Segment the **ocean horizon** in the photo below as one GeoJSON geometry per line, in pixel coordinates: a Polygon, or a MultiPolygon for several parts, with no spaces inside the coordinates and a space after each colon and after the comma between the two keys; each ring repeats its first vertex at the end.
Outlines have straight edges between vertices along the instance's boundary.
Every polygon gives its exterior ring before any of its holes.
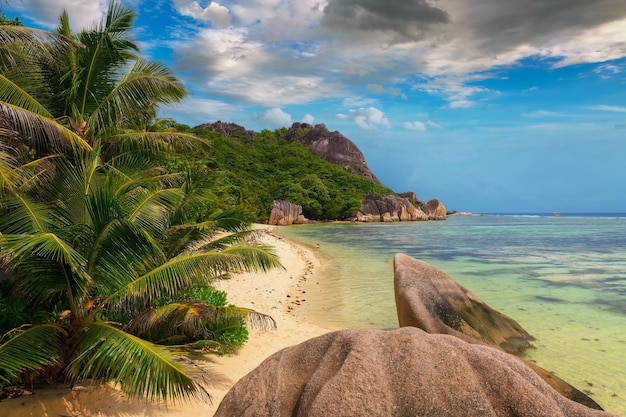
{"type": "Polygon", "coordinates": [[[608,411],[626,416],[626,260],[626,213],[563,213],[557,216],[552,213],[493,213],[470,216],[451,216],[445,221],[381,223],[322,223],[278,228],[276,233],[317,250],[325,260],[318,278],[306,283],[306,300],[299,312],[316,323],[337,329],[358,327],[388,329],[398,327],[393,289],[393,255],[403,253],[434,265],[495,309],[513,318],[535,337],[534,347],[524,357],[551,371],[590,396],[608,411]]]}

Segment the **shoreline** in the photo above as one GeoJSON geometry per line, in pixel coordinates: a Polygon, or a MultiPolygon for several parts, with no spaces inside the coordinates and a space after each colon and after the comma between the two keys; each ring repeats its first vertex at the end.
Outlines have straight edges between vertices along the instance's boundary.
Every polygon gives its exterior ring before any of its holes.
{"type": "Polygon", "coordinates": [[[216,289],[226,291],[229,303],[252,309],[270,316],[275,320],[277,329],[266,331],[249,329],[249,339],[241,349],[234,353],[221,356],[202,353],[193,358],[193,365],[205,380],[204,384],[211,398],[211,402],[193,400],[177,403],[150,403],[143,400],[131,399],[119,391],[108,386],[96,385],[39,389],[30,395],[0,401],[0,414],[15,417],[25,417],[47,415],[70,415],[74,417],[107,417],[111,416],[138,417],[206,417],[214,414],[223,398],[235,382],[258,366],[265,359],[279,350],[334,330],[309,322],[297,312],[299,306],[306,301],[305,282],[321,272],[322,259],[314,250],[272,233],[276,226],[255,224],[254,228],[259,231],[256,239],[259,243],[273,247],[285,269],[272,270],[267,272],[235,274],[231,279],[213,283],[216,289]]]}

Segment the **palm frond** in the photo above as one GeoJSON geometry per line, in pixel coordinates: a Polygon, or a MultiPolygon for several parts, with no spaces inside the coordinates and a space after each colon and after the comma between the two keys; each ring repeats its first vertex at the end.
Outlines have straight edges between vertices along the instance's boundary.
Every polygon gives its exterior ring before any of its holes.
{"type": "Polygon", "coordinates": [[[73,39],[51,32],[32,28],[8,25],[4,25],[0,27],[0,69],[5,71],[14,66],[26,57],[29,59],[34,56],[38,56],[42,54],[53,54],[58,53],[62,54],[69,45],[76,45],[73,39]]]}
{"type": "Polygon", "coordinates": [[[233,311],[238,315],[244,318],[244,319],[248,325],[254,328],[262,330],[276,330],[277,326],[275,320],[270,316],[252,309],[242,307],[234,306],[230,306],[221,308],[225,309],[230,309],[229,314],[232,314],[233,311]]]}
{"type": "Polygon", "coordinates": [[[11,253],[11,260],[7,263],[13,268],[19,268],[20,264],[28,259],[39,258],[47,259],[67,266],[73,270],[85,265],[86,259],[69,244],[61,239],[58,235],[48,232],[29,235],[27,234],[5,234],[0,237],[0,244],[7,252],[11,253]]]}
{"type": "Polygon", "coordinates": [[[159,63],[139,60],[122,78],[116,86],[109,92],[89,115],[87,124],[93,132],[102,132],[114,124],[122,114],[132,114],[154,108],[160,104],[166,104],[178,102],[184,97],[186,90],[179,80],[172,75],[170,71],[159,63]]]}
{"type": "MultiPolygon", "coordinates": [[[[11,146],[7,143],[1,141],[2,135],[7,132],[0,129],[0,197],[9,192],[13,193],[17,192],[26,193],[38,186],[50,181],[53,168],[51,161],[58,156],[52,155],[33,160],[22,164],[18,159],[19,155],[19,150],[17,146],[11,146]]],[[[7,142],[11,142],[10,138],[7,142]]]]}
{"type": "Polygon", "coordinates": [[[133,319],[128,325],[131,332],[140,336],[159,343],[178,339],[180,343],[190,343],[198,340],[210,338],[213,329],[220,326],[219,323],[229,323],[233,321],[239,323],[243,320],[250,326],[263,330],[276,330],[276,324],[273,318],[268,315],[260,313],[254,310],[231,305],[227,306],[214,306],[204,301],[194,300],[183,300],[148,310],[133,319]]]}
{"type": "Polygon", "coordinates": [[[284,268],[274,250],[271,246],[261,245],[241,244],[226,248],[221,253],[230,256],[237,256],[243,261],[238,268],[231,269],[232,271],[241,272],[250,272],[267,271],[276,268],[284,268]]]}
{"type": "Polygon", "coordinates": [[[120,71],[127,63],[129,59],[135,59],[134,53],[138,50],[137,46],[129,40],[129,36],[135,16],[134,12],[117,0],[111,2],[106,15],[94,29],[82,31],[78,38],[85,47],[78,53],[77,58],[80,63],[80,72],[74,71],[75,83],[81,89],[77,93],[76,110],[73,116],[76,120],[85,121],[93,136],[99,137],[107,130],[102,128],[115,125],[115,119],[107,120],[108,125],[95,127],[93,123],[87,121],[100,106],[102,100],[111,90],[111,86],[120,71]]]}
{"type": "Polygon", "coordinates": [[[50,113],[40,102],[12,80],[6,77],[2,74],[0,74],[0,100],[15,106],[29,111],[35,114],[50,118],[53,118],[50,113]]]}
{"type": "Polygon", "coordinates": [[[82,138],[53,119],[41,115],[5,102],[0,101],[0,128],[3,128],[19,132],[23,138],[31,139],[33,149],[44,150],[51,148],[56,149],[61,149],[70,146],[77,149],[91,149],[91,146],[82,138]]]}
{"type": "Polygon", "coordinates": [[[156,342],[174,336],[180,335],[192,340],[205,339],[208,337],[208,333],[203,324],[203,319],[211,312],[211,307],[203,302],[184,301],[167,304],[148,310],[136,317],[128,324],[129,330],[133,333],[156,342]]]}
{"type": "Polygon", "coordinates": [[[71,362],[69,369],[70,375],[77,380],[89,378],[104,381],[113,381],[121,386],[124,391],[133,396],[151,399],[171,399],[178,400],[196,397],[206,394],[202,390],[184,370],[182,366],[174,361],[173,356],[165,349],[123,331],[107,323],[90,323],[76,345],[76,355],[71,362]]]}
{"type": "Polygon", "coordinates": [[[133,131],[131,132],[125,132],[112,135],[107,140],[115,142],[120,152],[130,152],[138,150],[149,151],[154,154],[167,151],[171,151],[176,148],[183,148],[198,151],[206,151],[210,146],[209,142],[192,134],[165,131],[159,132],[152,131],[148,132],[144,131],[133,131]]]}
{"type": "Polygon", "coordinates": [[[28,370],[36,370],[55,363],[59,358],[60,349],[62,344],[62,338],[66,333],[61,326],[50,324],[42,324],[33,326],[24,330],[17,331],[17,335],[13,334],[4,335],[0,340],[0,384],[7,384],[19,382],[21,378],[21,373],[28,370]]]}
{"type": "Polygon", "coordinates": [[[229,271],[252,271],[267,270],[277,267],[282,267],[277,257],[268,247],[248,246],[239,246],[220,252],[184,253],[174,257],[140,276],[119,291],[111,295],[108,300],[109,305],[132,303],[137,300],[148,301],[168,296],[172,297],[181,290],[202,284],[207,284],[229,271]]]}
{"type": "Polygon", "coordinates": [[[51,220],[51,214],[47,205],[36,201],[22,194],[16,194],[12,197],[3,199],[0,204],[3,209],[3,213],[0,217],[0,231],[5,234],[29,234],[48,231],[51,220]]]}
{"type": "Polygon", "coordinates": [[[136,192],[126,195],[126,201],[129,211],[127,218],[130,222],[136,223],[145,230],[149,232],[151,236],[160,236],[166,229],[168,225],[169,215],[170,210],[177,205],[182,198],[182,190],[174,188],[169,188],[153,191],[142,189],[135,189],[136,192]]]}

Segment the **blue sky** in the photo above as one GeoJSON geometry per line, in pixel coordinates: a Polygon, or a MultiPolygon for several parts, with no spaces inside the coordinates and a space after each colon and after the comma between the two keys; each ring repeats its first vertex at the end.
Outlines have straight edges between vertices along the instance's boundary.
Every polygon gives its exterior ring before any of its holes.
{"type": "MultiPolygon", "coordinates": [[[[626,212],[626,2],[620,0],[249,0],[242,1],[130,0],[123,2],[137,12],[136,39],[147,57],[165,62],[187,86],[191,94],[181,105],[163,110],[162,115],[193,126],[218,120],[237,123],[253,130],[272,129],[298,122],[320,123],[349,137],[363,152],[370,168],[384,184],[398,192],[412,190],[423,200],[438,197],[449,210],[481,212],[626,212]]],[[[61,12],[65,7],[76,30],[90,25],[106,11],[107,2],[95,0],[11,0],[3,8],[7,17],[19,16],[27,25],[53,29],[61,12]]]]}

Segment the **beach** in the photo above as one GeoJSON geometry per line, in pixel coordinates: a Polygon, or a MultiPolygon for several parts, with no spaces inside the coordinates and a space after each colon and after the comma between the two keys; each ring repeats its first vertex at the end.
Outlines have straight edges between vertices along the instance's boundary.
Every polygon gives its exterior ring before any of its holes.
{"type": "Polygon", "coordinates": [[[32,394],[0,402],[0,415],[14,417],[48,416],[97,417],[159,417],[163,416],[196,417],[205,417],[213,415],[222,399],[234,383],[256,367],[266,358],[280,349],[294,345],[325,333],[330,330],[311,323],[298,314],[298,307],[306,302],[305,281],[311,281],[321,272],[322,259],[314,249],[298,245],[272,233],[273,226],[255,225],[258,232],[257,239],[259,243],[273,247],[284,267],[264,273],[253,273],[235,274],[231,279],[214,283],[216,288],[227,292],[229,303],[242,307],[246,307],[271,316],[275,320],[277,329],[266,331],[251,329],[248,342],[236,353],[222,356],[207,354],[195,355],[191,363],[207,388],[212,400],[195,400],[179,403],[149,403],[144,400],[131,399],[119,391],[109,386],[78,386],[71,389],[63,387],[36,390],[32,394]]]}

